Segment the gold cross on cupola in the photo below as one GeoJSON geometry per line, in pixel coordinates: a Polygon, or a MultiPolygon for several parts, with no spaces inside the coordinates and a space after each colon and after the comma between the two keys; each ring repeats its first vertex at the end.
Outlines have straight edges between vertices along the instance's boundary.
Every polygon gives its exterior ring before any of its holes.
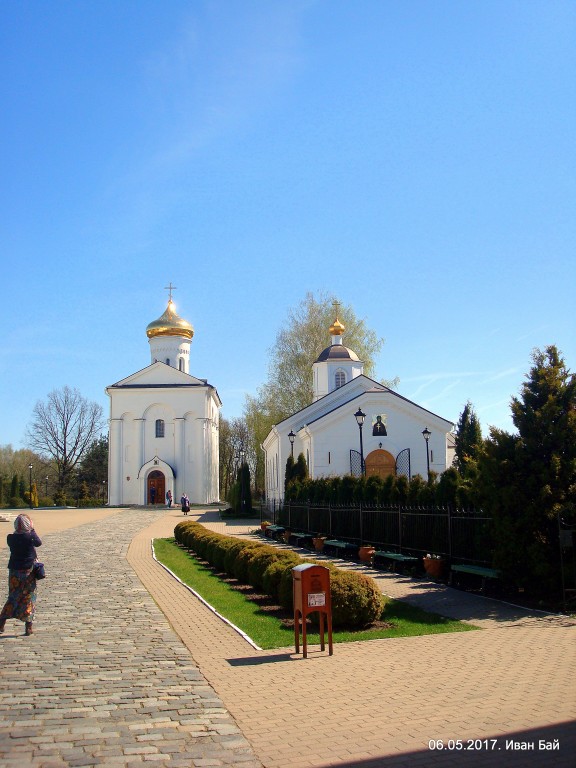
{"type": "Polygon", "coordinates": [[[172,302],[172,291],[177,289],[177,287],[172,285],[171,281],[168,286],[163,289],[168,290],[169,290],[169,302],[172,302]]]}

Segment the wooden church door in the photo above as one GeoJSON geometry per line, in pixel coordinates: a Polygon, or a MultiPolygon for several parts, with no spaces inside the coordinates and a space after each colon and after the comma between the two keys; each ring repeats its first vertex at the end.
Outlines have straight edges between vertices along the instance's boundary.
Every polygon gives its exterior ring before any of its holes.
{"type": "Polygon", "coordinates": [[[147,484],[147,504],[165,504],[165,478],[163,473],[158,470],[154,470],[148,475],[147,484]]]}
{"type": "Polygon", "coordinates": [[[396,462],[394,456],[387,451],[381,449],[377,449],[368,454],[365,460],[365,468],[366,476],[377,476],[383,479],[390,475],[396,475],[396,462]]]}

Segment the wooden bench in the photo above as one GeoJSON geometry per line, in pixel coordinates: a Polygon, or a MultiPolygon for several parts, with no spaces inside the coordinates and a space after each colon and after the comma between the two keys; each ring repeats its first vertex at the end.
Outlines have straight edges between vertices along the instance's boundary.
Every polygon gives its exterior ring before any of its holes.
{"type": "Polygon", "coordinates": [[[266,527],[265,536],[276,540],[284,533],[285,529],[283,526],[275,525],[270,525],[266,527]]]}
{"type": "MultiPolygon", "coordinates": [[[[493,568],[469,564],[451,564],[451,574],[450,572],[449,584],[452,585],[454,580],[454,574],[463,573],[471,574],[482,578],[482,592],[485,592],[487,579],[497,580],[501,578],[501,572],[498,570],[493,568]]],[[[458,581],[458,577],[456,577],[456,581],[458,581]]]]}
{"type": "Polygon", "coordinates": [[[325,540],[323,550],[324,554],[340,556],[345,559],[355,559],[358,551],[358,545],[337,540],[325,540]]]}
{"type": "Polygon", "coordinates": [[[296,546],[309,549],[313,549],[312,535],[307,533],[299,532],[292,532],[289,538],[289,542],[288,543],[296,546]]]}
{"type": "Polygon", "coordinates": [[[397,564],[405,565],[406,564],[414,564],[418,562],[418,558],[414,556],[400,554],[400,553],[376,550],[373,555],[373,564],[376,568],[379,560],[390,561],[390,567],[394,572],[397,564]]]}

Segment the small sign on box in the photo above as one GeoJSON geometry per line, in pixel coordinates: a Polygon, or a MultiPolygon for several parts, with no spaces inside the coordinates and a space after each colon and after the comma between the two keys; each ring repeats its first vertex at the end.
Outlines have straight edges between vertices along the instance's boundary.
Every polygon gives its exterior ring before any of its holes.
{"type": "Polygon", "coordinates": [[[320,593],[310,593],[307,595],[308,599],[308,607],[318,607],[326,605],[326,595],[325,591],[320,593]]]}

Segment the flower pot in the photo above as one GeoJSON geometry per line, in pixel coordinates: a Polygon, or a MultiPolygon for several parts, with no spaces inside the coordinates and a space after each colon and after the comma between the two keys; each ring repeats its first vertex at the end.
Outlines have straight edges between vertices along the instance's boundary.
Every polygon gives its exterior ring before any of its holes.
{"type": "Polygon", "coordinates": [[[446,562],[443,558],[432,558],[424,557],[423,560],[424,568],[427,574],[433,578],[439,579],[443,576],[445,568],[446,562]]]}
{"type": "Polygon", "coordinates": [[[371,546],[360,546],[359,549],[358,554],[360,561],[365,562],[371,562],[375,551],[375,548],[371,546]]]}
{"type": "Polygon", "coordinates": [[[324,547],[325,537],[314,537],[313,540],[313,544],[316,552],[322,552],[324,547]]]}
{"type": "Polygon", "coordinates": [[[267,522],[262,522],[261,525],[261,530],[265,532],[267,527],[271,524],[267,522]]]}

